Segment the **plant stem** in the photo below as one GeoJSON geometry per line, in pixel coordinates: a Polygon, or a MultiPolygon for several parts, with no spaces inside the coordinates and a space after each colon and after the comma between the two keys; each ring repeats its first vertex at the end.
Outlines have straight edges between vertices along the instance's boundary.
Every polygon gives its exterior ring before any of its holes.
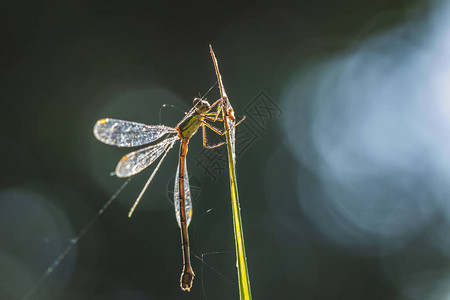
{"type": "Polygon", "coordinates": [[[218,81],[219,88],[222,100],[222,115],[226,139],[228,156],[230,179],[231,196],[233,216],[237,264],[240,298],[242,300],[252,300],[251,294],[250,283],[248,272],[243,233],[243,229],[241,217],[238,190],[235,167],[235,151],[234,147],[235,143],[234,138],[234,128],[235,121],[233,109],[229,101],[225,90],[223,86],[222,78],[219,70],[217,61],[211,45],[209,45],[218,81]]]}

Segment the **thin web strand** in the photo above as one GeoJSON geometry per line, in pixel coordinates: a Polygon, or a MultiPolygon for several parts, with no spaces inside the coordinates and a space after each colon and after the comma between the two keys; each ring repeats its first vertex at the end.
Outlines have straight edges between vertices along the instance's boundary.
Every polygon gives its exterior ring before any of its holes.
{"type": "Polygon", "coordinates": [[[220,207],[226,206],[228,204],[223,203],[222,204],[218,204],[215,206],[208,209],[202,213],[201,212],[200,216],[195,219],[195,221],[192,226],[193,228],[193,234],[192,241],[193,245],[197,245],[197,228],[204,218],[207,215],[216,209],[220,207]]]}
{"type": "MultiPolygon", "coordinates": [[[[234,287],[237,289],[238,287],[236,284],[220,272],[209,264],[204,261],[204,257],[210,255],[229,254],[234,254],[234,252],[232,251],[219,251],[204,253],[202,253],[201,257],[199,257],[194,253],[191,251],[192,254],[203,263],[201,264],[206,266],[215,272],[220,276],[234,287]]],[[[202,270],[203,272],[203,268],[202,266],[202,270]]]]}
{"type": "Polygon", "coordinates": [[[135,201],[129,212],[128,216],[130,219],[135,209],[139,203],[142,197],[149,185],[150,184],[159,168],[166,156],[169,151],[173,146],[176,141],[175,141],[171,143],[165,151],[164,154],[157,165],[149,178],[141,191],[139,195],[135,201]]]}
{"type": "Polygon", "coordinates": [[[181,112],[182,114],[186,114],[186,112],[180,109],[174,105],[170,104],[164,104],[160,107],[159,112],[159,124],[162,125],[162,111],[164,108],[169,107],[181,112]]]}
{"type": "Polygon", "coordinates": [[[95,216],[84,226],[76,237],[69,240],[69,243],[66,247],[58,256],[48,268],[35,287],[35,288],[22,298],[22,300],[27,300],[37,292],[37,291],[53,272],[66,257],[70,252],[77,244],[80,240],[92,226],[97,220],[119,195],[133,177],[127,179],[111,197],[99,210],[95,216]]]}
{"type": "Polygon", "coordinates": [[[207,300],[206,292],[204,286],[204,279],[203,281],[204,275],[204,266],[206,266],[209,268],[229,283],[236,289],[238,290],[238,289],[237,285],[220,272],[215,268],[206,262],[205,263],[204,257],[208,255],[229,254],[233,254],[233,252],[218,251],[205,253],[201,254],[201,258],[193,252],[191,250],[190,253],[202,263],[201,272],[201,283],[203,295],[205,300],[207,300]]]}

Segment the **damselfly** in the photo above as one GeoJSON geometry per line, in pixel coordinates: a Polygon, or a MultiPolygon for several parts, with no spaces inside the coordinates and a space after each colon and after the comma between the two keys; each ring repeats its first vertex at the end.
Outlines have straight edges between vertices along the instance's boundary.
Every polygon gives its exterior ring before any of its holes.
{"type": "Polygon", "coordinates": [[[225,134],[206,121],[223,121],[218,115],[223,106],[221,98],[210,105],[208,101],[196,97],[193,101],[193,107],[178,124],[175,128],[162,125],[147,125],[139,123],[108,118],[98,120],[94,128],[94,135],[100,142],[120,147],[131,147],[143,145],[153,142],[167,134],[167,138],[157,144],[126,154],[118,163],[115,170],[115,175],[122,178],[132,176],[140,172],[149,166],[159,157],[163,155],[161,159],[129,212],[130,217],[165,157],[176,141],[181,140],[179,156],[179,162],[175,178],[174,193],[174,203],[177,221],[181,231],[181,240],[183,256],[183,268],[180,280],[182,290],[190,290],[195,275],[192,269],[190,258],[188,230],[193,211],[186,160],[190,138],[194,135],[201,125],[203,136],[203,145],[208,148],[212,148],[222,145],[224,142],[213,145],[207,145],[205,134],[205,127],[208,127],[219,135],[225,134]],[[209,112],[217,105],[217,112],[209,112]]]}

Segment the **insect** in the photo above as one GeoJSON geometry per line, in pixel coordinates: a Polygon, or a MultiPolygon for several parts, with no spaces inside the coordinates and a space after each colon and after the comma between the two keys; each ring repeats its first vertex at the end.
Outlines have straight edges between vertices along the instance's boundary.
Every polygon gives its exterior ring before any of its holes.
{"type": "Polygon", "coordinates": [[[186,161],[189,141],[201,126],[202,127],[203,139],[203,145],[207,148],[215,148],[225,143],[223,142],[213,145],[207,145],[205,133],[205,126],[222,136],[224,133],[207,122],[224,121],[218,117],[222,104],[222,99],[217,100],[211,105],[201,98],[194,98],[193,107],[179,123],[174,128],[163,125],[148,125],[129,121],[107,118],[98,120],[93,131],[96,138],[106,144],[121,147],[131,147],[145,145],[157,140],[163,136],[168,135],[164,140],[158,143],[127,154],[121,158],[115,169],[115,175],[122,178],[133,176],[149,166],[162,155],[161,159],[129,212],[130,217],[166,155],[176,141],[181,140],[178,166],[175,178],[174,193],[174,202],[176,218],[181,231],[181,241],[183,257],[183,267],[180,282],[181,290],[190,291],[195,275],[191,265],[190,258],[188,228],[192,217],[193,210],[186,161]],[[209,112],[217,106],[217,112],[209,112]]]}

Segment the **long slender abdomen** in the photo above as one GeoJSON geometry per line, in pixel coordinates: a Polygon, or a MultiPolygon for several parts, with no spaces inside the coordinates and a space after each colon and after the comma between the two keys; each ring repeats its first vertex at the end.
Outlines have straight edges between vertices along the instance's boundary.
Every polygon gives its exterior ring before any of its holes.
{"type": "Polygon", "coordinates": [[[192,269],[190,261],[190,255],[189,242],[187,218],[186,212],[185,191],[185,187],[184,176],[188,174],[185,169],[186,165],[185,162],[188,149],[188,139],[183,139],[181,143],[180,150],[179,161],[178,178],[175,180],[178,180],[179,196],[179,208],[180,220],[179,224],[180,226],[181,240],[183,256],[183,268],[180,280],[180,285],[183,290],[189,291],[192,285],[193,281],[195,275],[192,269]]]}

